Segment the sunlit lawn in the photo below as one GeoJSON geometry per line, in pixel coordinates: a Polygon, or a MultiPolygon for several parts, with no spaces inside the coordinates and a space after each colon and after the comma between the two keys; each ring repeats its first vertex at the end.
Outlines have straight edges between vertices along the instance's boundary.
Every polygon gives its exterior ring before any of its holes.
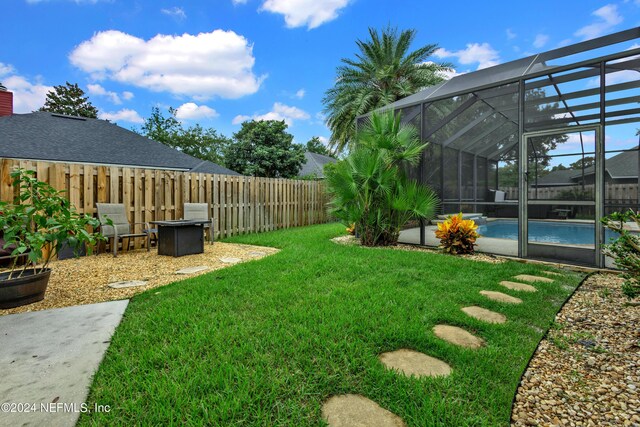
{"type": "MultiPolygon", "coordinates": [[[[80,425],[322,425],[321,404],[333,394],[360,393],[403,418],[409,426],[485,426],[508,425],[512,399],[525,365],[554,315],[572,290],[555,284],[537,284],[539,293],[516,295],[525,301],[516,307],[489,301],[478,293],[484,289],[517,294],[498,286],[498,282],[520,273],[540,274],[540,267],[520,263],[488,264],[437,254],[336,245],[329,239],[344,232],[344,227],[332,224],[236,237],[229,241],[282,248],[278,254],[156,289],[133,298],[93,384],[89,401],[112,406],[111,412],[81,416],[80,425]],[[407,347],[444,360],[453,367],[453,374],[446,378],[409,379],[385,369],[376,358],[380,353],[407,347]],[[431,330],[438,323],[458,325],[487,340],[487,347],[477,350],[460,349],[435,337],[431,330]],[[474,304],[505,314],[510,321],[502,325],[486,324],[466,316],[459,308],[474,304]]],[[[575,288],[581,277],[570,275],[556,281],[575,288]]]]}

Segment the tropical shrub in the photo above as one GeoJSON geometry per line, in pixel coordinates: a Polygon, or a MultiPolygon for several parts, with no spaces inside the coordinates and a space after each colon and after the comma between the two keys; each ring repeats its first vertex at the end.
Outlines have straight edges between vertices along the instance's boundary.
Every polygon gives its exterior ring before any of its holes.
{"type": "Polygon", "coordinates": [[[611,214],[601,219],[602,223],[609,229],[619,233],[619,237],[603,247],[603,252],[614,259],[616,266],[623,270],[623,278],[625,279],[622,290],[627,297],[631,299],[640,295],[640,236],[631,233],[623,227],[626,222],[633,222],[640,227],[640,218],[638,213],[630,209],[629,211],[621,213],[617,212],[611,214]]]}
{"type": "Polygon", "coordinates": [[[440,246],[445,252],[453,254],[474,254],[474,246],[477,238],[480,237],[476,230],[478,228],[474,220],[467,220],[463,219],[462,213],[456,215],[450,216],[444,221],[438,224],[436,233],[436,237],[440,239],[441,244],[440,246]]]}
{"type": "Polygon", "coordinates": [[[348,157],[325,169],[328,191],[331,197],[330,205],[332,214],[349,227],[353,223],[363,245],[368,246],[384,246],[397,244],[401,227],[410,220],[432,218],[439,203],[437,196],[431,189],[407,178],[405,171],[405,165],[416,165],[426,145],[421,143],[417,131],[413,126],[401,124],[400,117],[390,112],[373,114],[363,129],[358,132],[356,144],[348,157]]]}

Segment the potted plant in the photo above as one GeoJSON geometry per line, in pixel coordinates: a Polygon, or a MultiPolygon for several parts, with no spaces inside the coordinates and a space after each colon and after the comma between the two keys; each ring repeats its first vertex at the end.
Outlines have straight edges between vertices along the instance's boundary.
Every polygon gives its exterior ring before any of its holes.
{"type": "Polygon", "coordinates": [[[59,192],[48,184],[36,179],[34,171],[19,169],[12,173],[14,188],[18,188],[18,194],[12,203],[0,201],[0,228],[3,234],[3,249],[11,248],[11,263],[6,271],[0,272],[0,308],[7,309],[43,300],[48,283],[51,269],[47,266],[65,244],[75,249],[86,245],[88,251],[102,237],[99,233],[86,231],[89,226],[95,229],[99,226],[99,221],[91,216],[79,214],[59,192]],[[17,261],[25,258],[27,262],[21,263],[17,261]]]}

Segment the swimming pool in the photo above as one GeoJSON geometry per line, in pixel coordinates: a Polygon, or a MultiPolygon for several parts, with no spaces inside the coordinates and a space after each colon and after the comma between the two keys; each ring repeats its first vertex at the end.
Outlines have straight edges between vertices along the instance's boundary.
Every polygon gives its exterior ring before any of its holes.
{"type": "MultiPolygon", "coordinates": [[[[584,223],[543,221],[537,220],[529,220],[528,225],[530,242],[547,243],[554,243],[574,245],[594,245],[595,239],[594,224],[584,223]]],[[[518,240],[518,224],[516,220],[494,220],[478,227],[478,232],[481,236],[514,240],[518,240]]],[[[606,229],[606,241],[613,237],[613,233],[606,229]]]]}

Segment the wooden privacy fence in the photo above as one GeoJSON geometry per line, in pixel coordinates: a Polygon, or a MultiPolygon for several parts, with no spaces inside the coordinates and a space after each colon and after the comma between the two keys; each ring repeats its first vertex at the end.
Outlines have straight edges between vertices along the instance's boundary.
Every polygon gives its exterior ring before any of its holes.
{"type": "MultiPolygon", "coordinates": [[[[79,212],[95,215],[95,203],[124,203],[131,223],[183,218],[183,203],[208,203],[214,219],[214,234],[215,238],[328,222],[326,206],[328,200],[322,181],[296,180],[210,174],[123,167],[58,163],[0,158],[0,201],[12,201],[17,189],[13,188],[10,173],[18,167],[36,171],[37,179],[49,183],[58,190],[64,190],[66,196],[79,212]]],[[[141,226],[137,226],[136,232],[141,232],[141,226]]]]}
{"type": "MultiPolygon", "coordinates": [[[[612,183],[605,183],[605,199],[606,203],[619,204],[631,204],[638,203],[638,183],[626,183],[622,184],[612,183]]],[[[561,198],[569,200],[572,200],[571,192],[578,192],[582,191],[582,186],[578,185],[574,186],[544,187],[537,188],[537,196],[535,188],[529,188],[529,198],[543,200],[557,200],[561,198]]],[[[503,189],[506,193],[507,199],[514,200],[518,199],[518,187],[508,187],[503,189]]],[[[589,194],[594,194],[594,184],[584,185],[584,190],[589,194]]]]}

